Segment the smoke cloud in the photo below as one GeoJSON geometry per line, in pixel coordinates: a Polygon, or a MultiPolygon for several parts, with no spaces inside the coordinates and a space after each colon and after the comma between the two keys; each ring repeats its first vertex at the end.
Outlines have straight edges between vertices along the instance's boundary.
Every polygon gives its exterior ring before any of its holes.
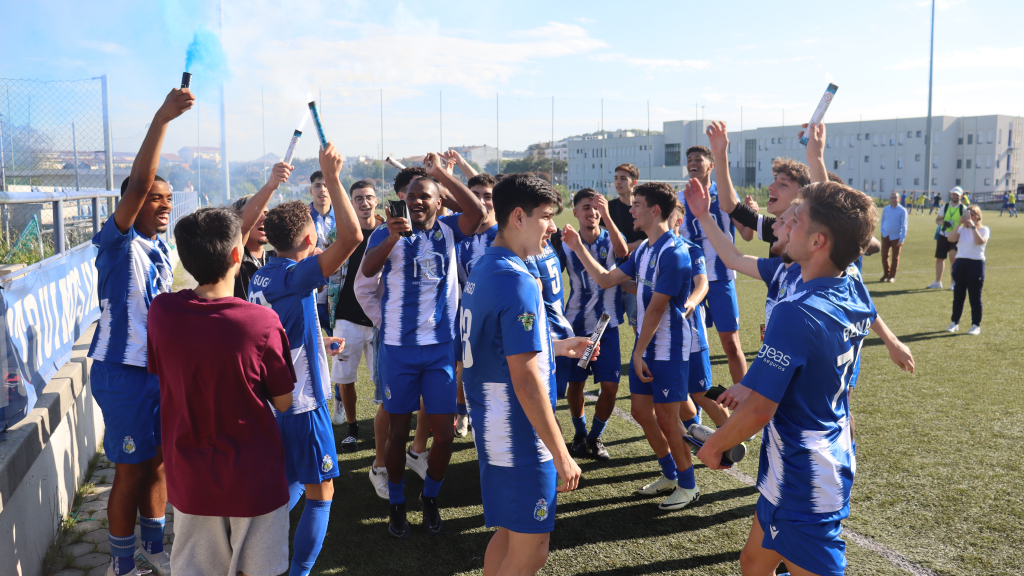
{"type": "Polygon", "coordinates": [[[228,65],[227,58],[219,37],[205,26],[201,26],[195,32],[186,52],[185,71],[192,73],[195,77],[193,81],[193,87],[205,87],[210,88],[218,85],[230,77],[230,69],[228,65]]]}

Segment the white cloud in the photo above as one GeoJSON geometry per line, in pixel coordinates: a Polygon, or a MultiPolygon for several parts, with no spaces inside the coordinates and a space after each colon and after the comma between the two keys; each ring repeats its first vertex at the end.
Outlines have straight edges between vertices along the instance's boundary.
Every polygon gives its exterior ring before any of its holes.
{"type": "MultiPolygon", "coordinates": [[[[948,54],[940,54],[935,57],[935,68],[941,70],[968,67],[974,68],[983,67],[1016,68],[1024,67],[1024,46],[1002,48],[988,46],[990,47],[980,47],[970,51],[959,51],[948,54]]],[[[906,70],[927,67],[929,58],[917,58],[904,61],[889,68],[896,70],[906,70]]]]}
{"type": "Polygon", "coordinates": [[[126,48],[118,44],[112,42],[83,40],[79,41],[79,45],[85,48],[112,55],[121,56],[127,55],[129,52],[126,48]]]}
{"type": "Polygon", "coordinates": [[[674,72],[709,69],[711,63],[706,60],[692,60],[658,59],[629,57],[621,53],[608,53],[591,56],[590,59],[598,62],[611,63],[620,63],[649,72],[674,72]]]}

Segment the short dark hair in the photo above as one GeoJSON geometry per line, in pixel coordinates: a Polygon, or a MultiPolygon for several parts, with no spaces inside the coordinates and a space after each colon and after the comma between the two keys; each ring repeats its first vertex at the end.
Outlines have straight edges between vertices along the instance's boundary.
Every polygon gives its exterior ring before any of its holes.
{"type": "Polygon", "coordinates": [[[222,207],[205,207],[197,210],[181,218],[174,227],[174,235],[181,262],[186,271],[201,285],[212,284],[224,278],[233,265],[231,254],[232,249],[239,245],[241,237],[241,220],[235,210],[222,207]]]}
{"type": "Polygon", "coordinates": [[[371,180],[364,179],[356,182],[351,185],[349,191],[350,195],[354,195],[355,191],[357,190],[369,188],[370,189],[375,190],[375,183],[371,180]]]}
{"type": "Polygon", "coordinates": [[[842,184],[846,184],[842,177],[839,176],[833,172],[827,170],[827,177],[828,181],[842,184]]]}
{"type": "Polygon", "coordinates": [[[877,214],[874,202],[869,196],[844,184],[829,182],[823,182],[803,187],[800,192],[804,199],[805,211],[810,221],[819,226],[831,242],[830,259],[839,270],[843,270],[861,256],[868,246],[873,235],[877,214]]]}
{"type": "MultiPolygon", "coordinates": [[[[125,178],[121,184],[120,189],[120,194],[123,198],[127,190],[130,180],[130,176],[125,178]]],[[[166,182],[166,180],[159,175],[155,175],[154,180],[156,182],[166,182]]]]}
{"type": "Polygon", "coordinates": [[[289,251],[297,247],[307,228],[312,222],[308,205],[301,201],[297,200],[283,203],[269,211],[264,222],[264,228],[268,241],[278,252],[289,251]]]}
{"type": "Polygon", "coordinates": [[[616,167],[614,171],[616,172],[621,171],[626,172],[631,178],[634,182],[639,179],[639,171],[635,165],[630,163],[624,163],[616,167]]]}
{"type": "Polygon", "coordinates": [[[644,197],[648,206],[653,206],[657,205],[661,211],[661,218],[663,222],[670,217],[675,205],[678,200],[678,196],[674,189],[667,183],[655,182],[646,182],[637,186],[634,190],[634,195],[644,197]]]}
{"type": "Polygon", "coordinates": [[[773,176],[781,173],[786,175],[801,187],[809,185],[811,182],[810,174],[808,166],[796,160],[789,158],[776,158],[772,160],[772,168],[773,176]]]}
{"type": "Polygon", "coordinates": [[[673,208],[673,211],[678,211],[681,216],[685,216],[686,210],[684,202],[677,200],[673,208]]]}
{"type": "Polygon", "coordinates": [[[323,179],[324,177],[323,172],[319,170],[318,170],[311,174],[309,179],[311,184],[316,180],[319,179],[323,179]]]}
{"type": "MultiPolygon", "coordinates": [[[[412,182],[421,181],[427,181],[433,184],[439,196],[442,192],[443,186],[436,179],[431,176],[427,175],[421,175],[423,176],[418,176],[412,179],[409,184],[411,185],[412,182]]],[[[408,192],[408,185],[405,190],[408,192]]]]}
{"type": "Polygon", "coordinates": [[[714,156],[710,149],[704,146],[696,145],[697,146],[692,146],[687,149],[684,158],[688,157],[691,153],[695,152],[699,152],[703,156],[711,162],[714,163],[714,156]]]}
{"type": "Polygon", "coordinates": [[[426,171],[422,166],[414,166],[401,169],[394,179],[394,190],[397,192],[404,192],[408,186],[415,178],[428,175],[426,171]]]}
{"type": "Polygon", "coordinates": [[[492,188],[496,185],[498,181],[495,177],[488,173],[484,172],[470,178],[467,183],[467,188],[472,188],[475,186],[483,186],[492,188]]]}
{"type": "Polygon", "coordinates": [[[583,188],[576,193],[573,198],[573,205],[574,207],[580,202],[586,199],[593,198],[600,195],[594,190],[590,188],[583,188]]]}
{"type": "Polygon", "coordinates": [[[250,195],[243,196],[235,200],[231,205],[231,209],[238,211],[242,211],[247,203],[254,195],[250,194],[250,195]]]}
{"type": "Polygon", "coordinates": [[[534,176],[529,176],[525,174],[510,174],[502,178],[494,188],[493,195],[494,209],[499,229],[503,229],[508,223],[510,216],[516,208],[521,208],[528,214],[532,214],[533,210],[541,205],[550,204],[556,206],[556,213],[560,213],[562,209],[562,198],[549,182],[534,176]]]}

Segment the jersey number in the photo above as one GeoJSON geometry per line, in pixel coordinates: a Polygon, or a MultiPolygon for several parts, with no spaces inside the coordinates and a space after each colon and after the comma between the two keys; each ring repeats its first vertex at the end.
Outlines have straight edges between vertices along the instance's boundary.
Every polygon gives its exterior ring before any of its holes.
{"type": "Polygon", "coordinates": [[[461,328],[463,347],[463,369],[473,367],[473,358],[469,339],[472,319],[472,311],[464,307],[461,319],[461,328]]]}
{"type": "Polygon", "coordinates": [[[272,306],[265,298],[262,291],[257,291],[259,292],[250,293],[249,297],[249,301],[260,305],[269,309],[272,309],[272,306]]]}
{"type": "Polygon", "coordinates": [[[548,260],[546,264],[549,275],[551,278],[551,289],[553,294],[555,295],[559,294],[561,290],[560,286],[561,274],[558,265],[556,264],[557,260],[553,258],[548,260]]]}
{"type": "Polygon", "coordinates": [[[837,404],[842,394],[847,387],[850,379],[852,379],[852,369],[856,358],[853,346],[849,350],[837,357],[837,367],[843,366],[843,370],[840,381],[841,385],[832,402],[832,409],[835,410],[837,404]]]}

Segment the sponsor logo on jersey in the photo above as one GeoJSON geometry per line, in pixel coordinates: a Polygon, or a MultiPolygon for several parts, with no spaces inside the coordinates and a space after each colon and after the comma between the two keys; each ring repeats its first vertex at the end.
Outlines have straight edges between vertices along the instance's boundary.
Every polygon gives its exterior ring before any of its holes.
{"type": "Polygon", "coordinates": [[[772,525],[770,525],[770,529],[771,535],[773,539],[774,540],[779,531],[779,530],[776,526],[772,525]]]}
{"type": "Polygon", "coordinates": [[[535,321],[535,314],[527,312],[518,316],[517,319],[523,324],[525,331],[532,331],[535,321]]]}
{"type": "Polygon", "coordinates": [[[534,518],[538,521],[544,521],[548,516],[548,509],[549,507],[546,499],[542,498],[538,500],[534,510],[534,518]]]}
{"type": "Polygon", "coordinates": [[[123,443],[123,451],[128,454],[133,454],[136,450],[136,445],[134,441],[131,436],[125,436],[123,443]]]}
{"type": "Polygon", "coordinates": [[[473,282],[467,282],[464,288],[464,293],[469,294],[467,295],[472,295],[475,289],[475,283],[473,282]]]}
{"type": "Polygon", "coordinates": [[[783,371],[791,364],[791,357],[780,350],[763,343],[758,353],[758,357],[768,365],[783,371]]]}

